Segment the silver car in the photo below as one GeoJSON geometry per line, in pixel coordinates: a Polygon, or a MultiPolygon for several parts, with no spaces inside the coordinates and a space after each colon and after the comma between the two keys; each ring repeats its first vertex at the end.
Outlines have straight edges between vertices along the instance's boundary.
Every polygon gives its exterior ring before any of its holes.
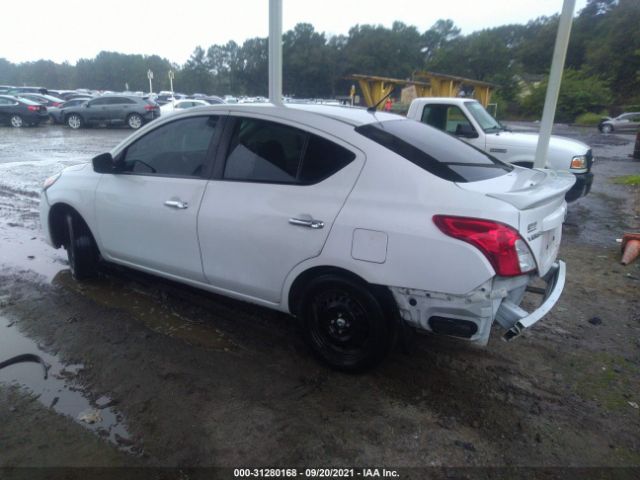
{"type": "Polygon", "coordinates": [[[631,112],[622,114],[617,117],[603,119],[598,126],[599,130],[603,133],[610,133],[614,131],[624,132],[625,131],[635,131],[640,129],[640,112],[631,112]]]}

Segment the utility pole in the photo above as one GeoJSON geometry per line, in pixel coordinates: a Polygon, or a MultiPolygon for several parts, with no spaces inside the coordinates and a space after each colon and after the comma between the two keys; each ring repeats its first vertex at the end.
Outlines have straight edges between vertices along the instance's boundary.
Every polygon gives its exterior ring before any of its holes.
{"type": "Polygon", "coordinates": [[[152,71],[149,69],[147,73],[147,75],[149,82],[149,92],[150,94],[153,93],[152,84],[152,80],[154,76],[152,71]]]}
{"type": "Polygon", "coordinates": [[[570,35],[575,5],[575,0],[564,0],[563,6],[558,28],[552,61],[542,118],[539,136],[533,168],[543,168],[545,167],[551,133],[553,125],[557,103],[570,35]]]}

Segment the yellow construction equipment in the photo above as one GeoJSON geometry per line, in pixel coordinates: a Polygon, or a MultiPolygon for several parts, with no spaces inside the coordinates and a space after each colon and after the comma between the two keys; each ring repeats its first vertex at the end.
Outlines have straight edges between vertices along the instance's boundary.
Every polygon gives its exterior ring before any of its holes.
{"type": "MultiPolygon", "coordinates": [[[[414,87],[418,93],[418,96],[422,96],[422,92],[426,92],[430,87],[429,83],[420,81],[404,80],[386,77],[363,75],[355,74],[346,78],[357,81],[359,85],[365,102],[368,107],[376,105],[397,86],[401,86],[405,87],[410,86],[414,87]]],[[[384,105],[380,104],[378,109],[382,109],[384,105]]]]}
{"type": "Polygon", "coordinates": [[[472,96],[486,107],[490,101],[492,90],[496,88],[496,85],[486,82],[455,76],[426,71],[414,72],[412,80],[405,80],[385,77],[355,74],[346,78],[358,81],[361,90],[366,104],[370,107],[377,104],[396,86],[402,86],[408,95],[403,95],[403,99],[407,98],[410,102],[411,97],[457,97],[463,88],[473,90],[472,96]]]}

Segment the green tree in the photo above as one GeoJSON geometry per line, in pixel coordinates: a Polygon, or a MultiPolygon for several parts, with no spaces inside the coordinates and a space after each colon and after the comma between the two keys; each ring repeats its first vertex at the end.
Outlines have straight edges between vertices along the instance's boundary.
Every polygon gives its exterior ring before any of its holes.
{"type": "MultiPolygon", "coordinates": [[[[598,112],[605,106],[609,105],[612,99],[611,92],[606,82],[600,78],[590,76],[581,71],[565,70],[563,76],[556,113],[555,120],[562,122],[571,122],[579,115],[589,112],[598,112]]],[[[541,117],[548,84],[546,79],[533,89],[531,94],[523,100],[523,107],[526,113],[541,117]]]]}

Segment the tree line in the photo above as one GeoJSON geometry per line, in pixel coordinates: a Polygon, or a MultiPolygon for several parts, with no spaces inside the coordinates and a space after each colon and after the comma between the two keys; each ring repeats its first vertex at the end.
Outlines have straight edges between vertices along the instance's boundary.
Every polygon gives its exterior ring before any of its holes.
{"type": "MultiPolygon", "coordinates": [[[[491,82],[500,86],[496,98],[508,107],[524,112],[538,110],[545,77],[550,67],[559,15],[534,19],[526,24],[511,24],[462,35],[452,20],[441,19],[423,33],[414,26],[396,22],[389,28],[379,25],[354,25],[346,35],[328,36],[307,23],[300,23],[283,35],[283,87],[286,94],[303,98],[347,95],[352,82],[344,77],[356,73],[409,79],[415,71],[428,70],[491,82]]],[[[81,59],[75,65],[44,60],[14,64],[0,57],[0,84],[41,85],[53,88],[86,88],[106,90],[148,90],[147,69],[154,71],[154,90],[169,90],[168,71],[173,70],[175,74],[174,87],[179,92],[248,95],[267,95],[268,39],[256,37],[239,44],[233,41],[205,48],[198,46],[184,65],[177,65],[159,56],[132,55],[102,51],[94,59],[81,59]]],[[[564,97],[572,98],[562,108],[588,111],[614,104],[640,103],[640,2],[636,0],[590,0],[574,19],[566,65],[564,97]]]]}

